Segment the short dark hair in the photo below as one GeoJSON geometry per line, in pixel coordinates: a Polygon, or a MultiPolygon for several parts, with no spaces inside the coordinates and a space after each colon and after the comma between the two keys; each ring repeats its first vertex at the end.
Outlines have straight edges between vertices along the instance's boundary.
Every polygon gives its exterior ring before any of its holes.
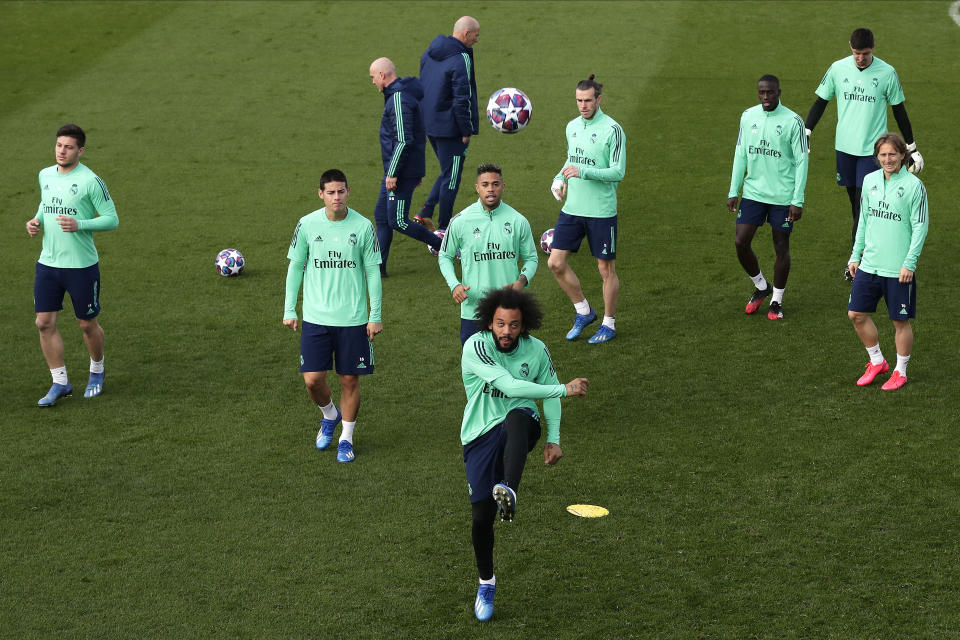
{"type": "Polygon", "coordinates": [[[347,186],[349,186],[345,175],[340,169],[328,169],[320,176],[320,189],[323,190],[326,184],[332,182],[342,182],[347,186]]]}
{"type": "Polygon", "coordinates": [[[595,91],[595,97],[599,97],[602,92],[602,85],[594,80],[595,76],[594,74],[590,74],[586,80],[581,80],[577,85],[576,89],[583,91],[593,88],[595,91]]]}
{"type": "Polygon", "coordinates": [[[86,134],[77,124],[65,124],[58,129],[56,136],[57,137],[65,136],[74,138],[77,141],[78,147],[85,147],[86,134]]]}
{"type": "Polygon", "coordinates": [[[875,45],[874,35],[870,29],[864,28],[857,28],[851,34],[849,43],[852,48],[856,50],[867,49],[872,49],[875,45]]]}
{"type": "Polygon", "coordinates": [[[779,79],[775,75],[769,74],[765,74],[758,79],[757,84],[764,82],[771,82],[775,84],[779,89],[780,83],[779,79]]]}
{"type": "Polygon", "coordinates": [[[479,165],[477,169],[477,177],[485,173],[496,173],[502,177],[502,170],[500,166],[494,163],[484,163],[479,165]]]}
{"type": "Polygon", "coordinates": [[[474,318],[482,330],[488,330],[493,321],[495,313],[498,308],[511,309],[520,309],[523,327],[522,335],[527,336],[530,330],[539,329],[542,323],[543,313],[533,294],[523,291],[518,291],[510,287],[492,289],[477,302],[474,318]]]}

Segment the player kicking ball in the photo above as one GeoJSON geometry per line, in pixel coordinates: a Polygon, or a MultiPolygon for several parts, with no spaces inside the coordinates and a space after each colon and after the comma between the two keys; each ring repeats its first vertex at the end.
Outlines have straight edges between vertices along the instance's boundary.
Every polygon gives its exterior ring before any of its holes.
{"type": "Polygon", "coordinates": [[[494,522],[498,510],[502,521],[513,521],[518,503],[517,492],[528,454],[541,437],[541,419],[535,400],[542,399],[547,428],[547,441],[543,450],[546,465],[555,465],[563,455],[559,445],[560,397],[585,397],[590,382],[585,378],[577,378],[564,385],[559,383],[548,351],[542,342],[528,333],[541,327],[542,311],[531,294],[506,287],[491,291],[478,301],[476,309],[477,325],[484,328],[466,339],[462,355],[462,377],[467,398],[461,429],[461,440],[472,509],[472,539],[480,581],[474,607],[477,620],[486,621],[492,617],[497,580],[493,570],[494,522]]]}

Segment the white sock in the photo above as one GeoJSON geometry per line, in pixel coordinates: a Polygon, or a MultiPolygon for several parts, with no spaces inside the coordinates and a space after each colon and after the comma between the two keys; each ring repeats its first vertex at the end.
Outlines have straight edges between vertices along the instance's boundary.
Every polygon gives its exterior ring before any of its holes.
{"type": "Polygon", "coordinates": [[[582,315],[588,315],[590,312],[590,306],[587,300],[585,299],[578,303],[574,303],[575,309],[577,314],[582,315]]]}
{"type": "Polygon", "coordinates": [[[909,355],[904,356],[897,353],[897,364],[895,370],[899,372],[902,377],[906,377],[906,368],[911,356],[909,355]]]}
{"type": "Polygon", "coordinates": [[[90,373],[100,374],[104,373],[104,361],[103,357],[100,361],[94,361],[91,357],[90,362],[90,373]]]}
{"type": "Polygon", "coordinates": [[[771,303],[775,302],[778,303],[782,303],[783,293],[784,295],[784,289],[779,289],[774,287],[772,296],[771,303]]]}
{"type": "Polygon", "coordinates": [[[604,316],[603,319],[602,324],[608,327],[613,330],[616,330],[615,323],[615,317],[608,316],[604,316]]]}
{"type": "Polygon", "coordinates": [[[353,444],[353,434],[356,423],[356,421],[349,422],[344,420],[342,423],[342,429],[339,441],[347,441],[353,444]]]}
{"type": "Polygon", "coordinates": [[[337,414],[337,410],[332,400],[327,404],[328,405],[319,408],[321,409],[324,419],[331,420],[335,419],[337,414]]]}
{"type": "Polygon", "coordinates": [[[480,584],[485,585],[496,585],[496,576],[494,575],[491,579],[487,580],[482,579],[482,578],[479,580],[480,584]]]}
{"type": "Polygon", "coordinates": [[[874,346],[865,348],[868,352],[870,358],[871,364],[876,365],[881,364],[884,360],[879,343],[874,346]]]}
{"type": "Polygon", "coordinates": [[[66,365],[58,368],[52,369],[50,370],[52,377],[53,383],[58,384],[64,385],[68,384],[68,379],[66,365]]]}
{"type": "Polygon", "coordinates": [[[762,291],[765,290],[769,286],[762,273],[762,270],[755,276],[751,276],[750,278],[753,282],[756,288],[762,291]]]}

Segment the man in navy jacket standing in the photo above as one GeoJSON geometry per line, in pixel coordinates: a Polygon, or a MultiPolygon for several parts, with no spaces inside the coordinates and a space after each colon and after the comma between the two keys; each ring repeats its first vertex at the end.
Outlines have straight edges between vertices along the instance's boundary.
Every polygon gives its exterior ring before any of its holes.
{"type": "Polygon", "coordinates": [[[376,60],[370,65],[369,74],[374,85],[384,94],[385,104],[380,127],[380,139],[384,172],[384,176],[375,210],[376,232],[381,254],[380,277],[387,277],[386,267],[394,229],[424,243],[436,250],[440,248],[441,240],[422,225],[413,223],[409,218],[409,209],[413,192],[425,176],[425,140],[424,120],[420,102],[424,92],[417,77],[397,78],[395,63],[384,57],[376,60]]]}
{"type": "Polygon", "coordinates": [[[432,228],[433,208],[439,204],[437,227],[445,230],[451,217],[459,186],[467,147],[471,136],[479,133],[479,113],[473,51],[472,46],[479,40],[479,23],[473,17],[463,16],[455,23],[452,36],[438,35],[420,58],[420,80],[424,89],[423,105],[427,136],[437,156],[441,171],[422,210],[415,220],[432,228]]]}

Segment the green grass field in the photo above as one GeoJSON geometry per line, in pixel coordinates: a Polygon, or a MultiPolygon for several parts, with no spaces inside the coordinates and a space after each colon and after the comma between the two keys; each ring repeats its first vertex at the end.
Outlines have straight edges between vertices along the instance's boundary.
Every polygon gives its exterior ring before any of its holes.
{"type": "MultiPolygon", "coordinates": [[[[7,638],[355,637],[436,638],[943,638],[960,637],[958,367],[956,181],[960,27],[948,17],[949,2],[483,2],[470,7],[454,2],[6,2],[0,3],[0,156],[4,279],[0,297],[3,366],[0,382],[0,636],[7,638]],[[352,182],[351,206],[372,218],[381,171],[377,132],[383,102],[366,73],[374,57],[390,56],[403,76],[417,73],[420,52],[467,10],[482,23],[476,54],[480,101],[502,85],[524,88],[534,102],[533,124],[518,136],[501,136],[485,125],[472,144],[457,209],[473,201],[471,166],[494,160],[505,168],[505,201],[526,214],[537,234],[554,224],[558,207],[547,189],[564,156],[563,124],[575,116],[574,83],[593,72],[604,85],[604,108],[627,132],[628,170],[619,190],[621,300],[616,341],[597,347],[563,340],[573,312],[543,261],[532,287],[548,311],[540,336],[550,347],[562,380],[585,375],[593,382],[588,399],[564,401],[563,463],[546,469],[536,449],[526,471],[517,522],[497,528],[498,609],[487,626],[472,618],[476,579],[458,431],[462,409],[457,311],[429,252],[401,235],[393,241],[375,376],[363,379],[355,464],[343,465],[313,447],[317,418],[297,370],[297,337],[281,326],[287,242],[299,217],[319,207],[317,180],[324,168],[340,167],[352,182]],[[919,267],[920,298],[910,384],[896,394],[854,387],[867,358],[845,314],[848,291],[838,271],[849,252],[849,203],[833,180],[833,104],[814,133],[805,211],[792,240],[793,266],[780,323],[742,314],[752,286],[736,262],[726,197],[739,114],[756,103],[755,80],[766,72],[780,76],[785,105],[805,116],[828,64],[848,54],[847,36],[861,25],[877,33],[876,55],[897,67],[925,168],[932,224],[919,267]],[[120,229],[97,237],[104,279],[102,324],[107,334],[106,393],[92,402],[76,395],[43,412],[34,406],[50,384],[33,321],[32,280],[40,245],[22,226],[37,211],[37,170],[53,163],[54,131],[70,120],[88,131],[85,163],[105,179],[118,206],[120,229]],[[249,267],[238,280],[217,277],[213,257],[225,246],[243,250],[249,267]],[[598,521],[575,518],[564,507],[582,502],[604,505],[611,515],[598,521]]],[[[60,321],[73,386],[85,385],[88,357],[68,306],[60,321]]],[[[599,280],[591,257],[573,260],[590,300],[600,304],[599,280]]],[[[765,273],[772,270],[773,247],[763,229],[754,242],[765,273]]],[[[892,329],[884,309],[876,316],[886,357],[894,358],[892,329]]],[[[436,161],[428,155],[427,184],[436,176],[436,161]]]]}

